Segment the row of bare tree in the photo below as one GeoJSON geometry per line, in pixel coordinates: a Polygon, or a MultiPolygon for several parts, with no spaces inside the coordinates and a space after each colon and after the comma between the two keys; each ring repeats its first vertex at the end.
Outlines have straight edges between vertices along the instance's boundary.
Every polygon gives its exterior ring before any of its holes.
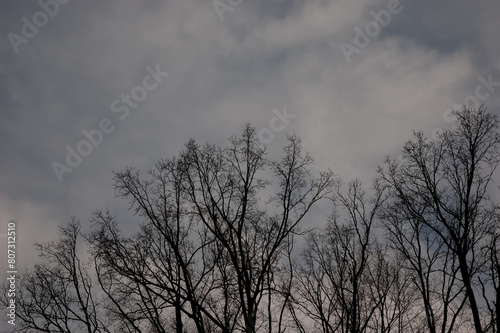
{"type": "MultiPolygon", "coordinates": [[[[357,333],[362,332],[500,332],[500,250],[499,207],[494,201],[493,177],[500,161],[500,136],[498,118],[482,108],[457,111],[455,126],[435,140],[428,140],[420,133],[405,144],[401,161],[387,158],[367,194],[358,180],[345,184],[329,170],[313,176],[310,170],[314,159],[302,151],[300,138],[291,136],[280,161],[270,162],[254,128],[245,124],[240,136],[231,138],[228,147],[200,146],[191,140],[177,157],[159,161],[146,177],[131,167],[115,174],[115,191],[118,196],[129,200],[132,209],[141,220],[137,232],[131,235],[121,233],[118,220],[107,211],[96,211],[90,233],[82,233],[77,219],[62,227],[59,240],[37,245],[42,260],[18,279],[17,322],[18,332],[225,332],[323,332],[357,333]],[[324,228],[308,230],[305,216],[320,199],[329,199],[333,208],[324,228]]],[[[0,298],[3,305],[8,301],[4,293],[0,298]]]]}

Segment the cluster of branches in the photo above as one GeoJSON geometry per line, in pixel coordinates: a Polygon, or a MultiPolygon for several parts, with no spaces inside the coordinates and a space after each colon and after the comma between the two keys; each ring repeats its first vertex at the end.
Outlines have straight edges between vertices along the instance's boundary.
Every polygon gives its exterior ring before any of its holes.
{"type": "MultiPolygon", "coordinates": [[[[16,328],[22,332],[277,332],[355,333],[360,332],[500,332],[500,252],[499,207],[490,196],[494,172],[500,162],[500,136],[497,117],[481,108],[457,111],[455,126],[434,140],[428,140],[420,133],[405,144],[401,161],[387,158],[367,194],[358,180],[345,184],[329,170],[313,176],[310,170],[314,160],[302,150],[300,139],[292,135],[283,150],[282,160],[270,162],[253,126],[245,125],[240,136],[231,138],[228,146],[223,148],[190,141],[177,157],[161,161],[144,177],[137,169],[129,168],[115,174],[115,191],[118,196],[129,200],[132,210],[142,219],[138,231],[132,235],[121,233],[118,220],[107,211],[95,211],[92,231],[83,235],[77,220],[62,228],[59,241],[37,245],[42,261],[20,277],[19,296],[16,300],[18,320],[16,328]],[[321,230],[304,230],[301,222],[314,205],[323,198],[331,200],[332,213],[321,230]],[[85,253],[78,244],[85,243],[85,253]]],[[[7,298],[0,295],[0,303],[6,304],[7,298]]]]}

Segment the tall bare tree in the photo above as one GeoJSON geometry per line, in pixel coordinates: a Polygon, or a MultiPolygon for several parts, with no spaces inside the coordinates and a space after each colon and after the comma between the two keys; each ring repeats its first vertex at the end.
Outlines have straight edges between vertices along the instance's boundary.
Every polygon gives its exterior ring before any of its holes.
{"type": "Polygon", "coordinates": [[[446,316],[447,311],[451,311],[448,325],[444,317],[439,326],[431,309],[433,289],[425,282],[418,282],[426,307],[429,330],[436,331],[441,326],[440,332],[450,331],[461,310],[461,302],[466,301],[467,311],[472,315],[473,328],[477,333],[485,331],[485,324],[481,314],[481,306],[478,298],[482,295],[474,290],[485,264],[480,253],[481,246],[488,242],[489,232],[498,221],[488,192],[494,172],[497,168],[500,161],[500,135],[498,131],[498,120],[496,116],[486,111],[485,107],[474,109],[464,107],[463,111],[455,112],[456,126],[451,130],[444,131],[436,141],[426,140],[422,133],[416,133],[415,140],[407,142],[404,147],[402,164],[388,160],[385,166],[379,170],[381,177],[391,188],[393,199],[393,212],[390,216],[389,232],[393,235],[399,248],[412,262],[421,279],[429,279],[434,267],[442,267],[441,278],[440,299],[445,303],[440,316],[446,316]],[[443,325],[450,328],[444,329],[443,325]]]}
{"type": "Polygon", "coordinates": [[[398,202],[394,202],[386,206],[380,215],[388,234],[387,240],[389,246],[397,251],[402,259],[401,264],[403,269],[410,273],[411,281],[418,290],[421,296],[421,305],[424,310],[428,331],[434,333],[454,332],[465,304],[465,288],[459,281],[458,263],[456,257],[450,249],[446,247],[445,242],[434,234],[426,225],[407,213],[398,202]]]}
{"type": "Polygon", "coordinates": [[[281,161],[272,163],[266,159],[264,146],[259,142],[254,128],[246,124],[241,136],[231,138],[228,148],[219,148],[212,145],[199,146],[191,140],[177,159],[160,161],[150,173],[150,179],[143,180],[135,170],[129,169],[116,174],[116,189],[119,196],[130,199],[132,206],[145,220],[140,233],[130,238],[122,238],[113,217],[99,212],[96,217],[99,227],[90,239],[94,251],[99,279],[110,300],[110,310],[124,321],[130,331],[143,329],[137,324],[147,317],[150,326],[161,332],[165,324],[163,317],[168,308],[175,308],[176,332],[183,332],[184,318],[200,332],[248,332],[283,330],[283,312],[286,306],[278,303],[284,299],[277,290],[275,276],[281,264],[286,263],[294,234],[299,231],[299,223],[314,203],[330,193],[333,180],[331,171],[324,172],[317,178],[312,177],[308,169],[313,161],[309,155],[302,153],[300,141],[297,137],[290,137],[281,161]],[[272,183],[277,193],[265,201],[261,199],[262,193],[272,183]],[[277,182],[273,183],[265,177],[274,176],[277,182]],[[270,174],[265,172],[269,166],[270,174]]]}
{"type": "MultiPolygon", "coordinates": [[[[258,139],[254,128],[246,124],[239,137],[232,137],[226,147],[202,146],[191,140],[177,156],[159,161],[146,175],[130,167],[114,174],[116,196],[127,200],[139,220],[137,230],[129,235],[121,231],[121,222],[105,209],[94,212],[92,230],[83,236],[76,220],[61,228],[59,240],[37,245],[42,261],[19,277],[19,296],[16,300],[19,332],[160,332],[165,333],[294,332],[348,333],[375,332],[449,333],[456,332],[500,332],[500,206],[490,198],[493,175],[500,162],[500,137],[497,117],[482,108],[456,111],[456,126],[432,142],[419,133],[404,146],[402,163],[388,159],[373,184],[373,194],[368,198],[359,181],[348,183],[347,190],[329,169],[314,177],[310,171],[314,159],[302,151],[300,139],[292,135],[284,148],[281,160],[273,162],[267,159],[265,147],[258,139]],[[334,211],[323,230],[311,232],[303,229],[301,222],[316,202],[323,198],[332,199],[334,211]],[[298,239],[304,240],[302,256],[295,256],[298,239]],[[85,239],[88,253],[79,245],[85,239]]],[[[0,304],[7,305],[8,300],[4,292],[0,297],[0,304]]]]}
{"type": "MultiPolygon", "coordinates": [[[[374,231],[377,213],[386,199],[385,188],[379,181],[374,181],[374,196],[367,199],[359,181],[351,181],[345,194],[342,189],[342,181],[337,181],[334,199],[335,208],[325,230],[309,234],[303,254],[303,263],[299,266],[294,290],[296,306],[306,317],[319,332],[332,332],[353,333],[374,331],[379,332],[389,332],[396,326],[406,328],[404,317],[414,301],[414,297],[409,296],[409,289],[403,280],[399,269],[383,253],[387,254],[377,242],[374,231]],[[390,293],[397,287],[399,294],[390,293]]],[[[301,322],[297,322],[303,331],[308,331],[301,322]]]]}
{"type": "Polygon", "coordinates": [[[369,280],[370,298],[378,300],[378,306],[371,319],[368,328],[365,332],[378,332],[382,333],[399,332],[410,332],[415,333],[426,332],[426,327],[421,321],[421,314],[418,310],[418,305],[419,295],[416,288],[412,283],[413,276],[412,272],[408,271],[403,268],[405,264],[405,259],[393,251],[387,246],[377,242],[373,252],[372,267],[369,271],[370,276],[369,280]]]}
{"type": "MultiPolygon", "coordinates": [[[[490,236],[488,242],[482,247],[482,255],[485,261],[485,267],[482,275],[479,276],[479,281],[481,288],[483,298],[486,305],[487,318],[485,326],[485,331],[495,333],[500,332],[500,236],[499,225],[497,225],[490,230],[490,236]]],[[[497,221],[500,221],[500,215],[499,213],[500,207],[496,206],[497,214],[497,221]]]]}
{"type": "MultiPolygon", "coordinates": [[[[18,287],[16,298],[16,319],[15,332],[47,332],[56,333],[77,332],[97,333],[112,332],[112,323],[101,309],[102,302],[95,287],[92,282],[89,261],[81,259],[82,253],[78,252],[78,245],[82,238],[79,222],[74,219],[67,225],[60,228],[60,240],[35,245],[42,260],[31,269],[22,274],[17,281],[18,287]]],[[[5,291],[9,289],[7,285],[3,287],[0,302],[3,306],[7,306],[9,300],[5,291]]]]}

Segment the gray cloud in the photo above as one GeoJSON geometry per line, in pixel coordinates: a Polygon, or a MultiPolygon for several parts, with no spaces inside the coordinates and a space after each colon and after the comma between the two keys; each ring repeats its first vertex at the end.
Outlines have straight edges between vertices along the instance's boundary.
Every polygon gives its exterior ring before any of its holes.
{"type": "MultiPolygon", "coordinates": [[[[17,55],[6,37],[9,32],[20,34],[23,16],[30,17],[41,8],[36,2],[3,1],[1,10],[0,93],[1,118],[0,127],[0,218],[6,223],[11,219],[17,220],[22,243],[19,257],[27,263],[33,260],[33,241],[54,239],[57,224],[66,223],[73,214],[86,221],[94,208],[109,207],[121,216],[128,217],[127,204],[114,198],[112,190],[112,171],[131,165],[146,169],[160,158],[175,155],[190,138],[223,145],[231,134],[238,134],[241,124],[250,120],[258,129],[268,127],[274,108],[281,109],[286,105],[289,112],[298,116],[267,146],[271,155],[278,152],[288,133],[294,132],[303,138],[304,147],[317,159],[318,168],[330,167],[346,179],[358,177],[367,182],[374,176],[376,167],[388,153],[395,156],[413,129],[430,133],[435,128],[449,125],[442,119],[444,111],[474,92],[478,75],[492,74],[500,82],[500,49],[495,37],[500,24],[496,16],[500,5],[492,1],[402,2],[404,9],[348,64],[339,46],[341,42],[353,42],[355,28],[373,19],[369,12],[386,8],[387,1],[244,1],[220,20],[210,1],[114,1],[88,3],[70,1],[26,44],[20,45],[17,55]],[[51,166],[52,161],[64,162],[66,144],[74,147],[83,139],[82,130],[96,128],[103,117],[110,118],[117,127],[60,184],[51,166]],[[146,66],[157,65],[171,74],[122,122],[111,110],[111,102],[142,82],[146,66]]],[[[491,111],[498,112],[500,91],[492,94],[487,103],[491,111]]],[[[138,220],[128,218],[123,227],[133,231],[138,220]]]]}

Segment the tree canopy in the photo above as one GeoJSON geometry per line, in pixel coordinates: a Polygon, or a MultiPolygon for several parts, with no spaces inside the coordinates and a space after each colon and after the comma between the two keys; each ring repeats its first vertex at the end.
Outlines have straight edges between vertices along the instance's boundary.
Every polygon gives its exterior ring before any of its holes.
{"type": "MultiPolygon", "coordinates": [[[[268,159],[265,145],[259,141],[255,128],[248,124],[223,147],[189,141],[182,152],[171,158],[160,160],[145,174],[130,166],[114,174],[115,194],[127,201],[140,222],[132,236],[122,233],[119,219],[106,209],[94,212],[90,232],[83,233],[78,218],[60,227],[60,239],[37,245],[41,261],[19,277],[19,296],[16,300],[19,332],[200,332],[293,332],[350,333],[373,332],[500,332],[500,256],[499,205],[495,201],[494,174],[500,162],[500,136],[498,118],[483,107],[475,109],[465,107],[456,113],[455,126],[431,140],[418,131],[404,146],[401,161],[388,157],[378,169],[370,188],[364,188],[359,179],[345,183],[330,170],[312,173],[313,158],[302,149],[301,139],[290,135],[279,160],[268,159]],[[325,200],[332,209],[320,228],[310,229],[304,221],[319,200],[325,200]],[[87,252],[85,260],[77,250],[82,243],[87,252]]],[[[6,305],[7,300],[4,285],[0,303],[6,305]]]]}

